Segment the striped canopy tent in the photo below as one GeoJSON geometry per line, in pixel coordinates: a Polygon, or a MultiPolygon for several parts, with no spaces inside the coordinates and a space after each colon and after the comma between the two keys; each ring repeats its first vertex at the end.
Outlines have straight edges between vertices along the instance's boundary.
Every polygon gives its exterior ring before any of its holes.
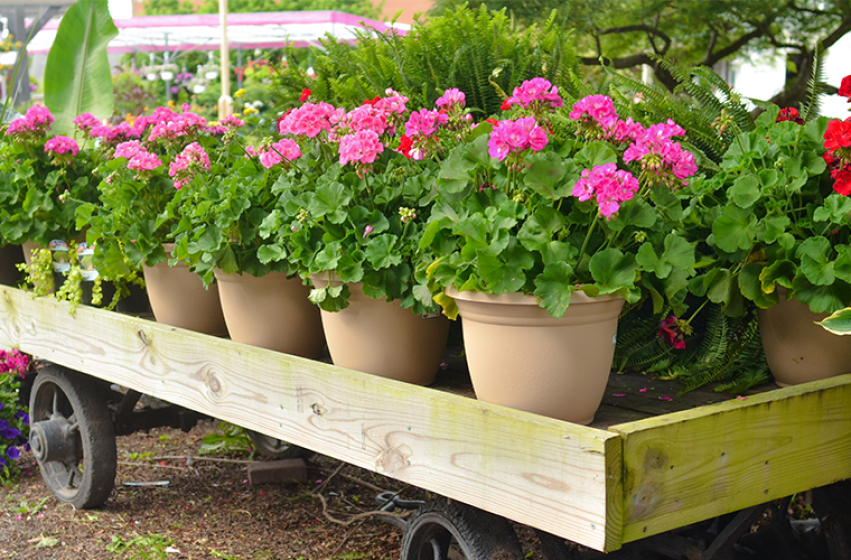
{"type": "MultiPolygon", "coordinates": [[[[237,13],[227,14],[227,40],[229,48],[255,49],[260,48],[279,48],[291,44],[298,46],[317,45],[320,38],[328,34],[344,41],[355,41],[355,30],[367,28],[382,34],[392,29],[388,24],[336,11],[302,11],[295,12],[237,13]]],[[[221,46],[220,16],[216,14],[199,15],[147,16],[113,20],[120,33],[110,42],[109,52],[120,53],[158,51],[219,50],[221,46]]],[[[47,53],[54,40],[59,23],[59,19],[48,21],[30,42],[27,49],[30,54],[47,53]]],[[[397,25],[396,30],[404,32],[407,26],[397,25]]]]}

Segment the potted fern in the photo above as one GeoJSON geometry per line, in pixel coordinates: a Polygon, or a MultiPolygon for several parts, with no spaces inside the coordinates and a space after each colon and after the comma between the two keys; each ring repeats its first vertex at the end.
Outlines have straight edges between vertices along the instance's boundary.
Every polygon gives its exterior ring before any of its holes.
{"type": "Polygon", "coordinates": [[[420,246],[438,256],[427,270],[432,286],[446,289],[439,301],[450,317],[459,313],[464,321],[465,350],[477,398],[569,421],[589,424],[601,400],[611,367],[619,312],[625,302],[636,303],[644,294],[660,301],[682,299],[694,262],[694,246],[672,230],[679,225],[683,211],[682,187],[696,170],[693,158],[674,138],[684,132],[671,121],[648,126],[619,118],[610,97],[590,96],[578,101],[568,113],[555,87],[540,78],[523,83],[506,102],[507,118],[477,127],[474,139],[456,148],[441,166],[438,195],[420,246]],[[568,114],[553,120],[558,110],[568,114]]]}

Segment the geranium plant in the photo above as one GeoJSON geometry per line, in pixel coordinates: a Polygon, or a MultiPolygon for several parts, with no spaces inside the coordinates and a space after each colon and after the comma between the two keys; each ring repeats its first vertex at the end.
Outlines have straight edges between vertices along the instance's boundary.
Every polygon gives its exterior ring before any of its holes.
{"type": "MultiPolygon", "coordinates": [[[[507,118],[485,122],[443,162],[439,175],[439,193],[420,247],[438,255],[427,271],[433,286],[500,294],[511,291],[535,295],[541,307],[558,318],[569,308],[572,291],[581,290],[591,296],[616,293],[633,303],[648,293],[660,309],[666,298],[681,308],[695,258],[693,246],[674,231],[683,217],[682,188],[697,169],[692,156],[674,139],[684,131],[671,121],[648,126],[619,118],[611,99],[601,95],[585,97],[567,111],[555,86],[539,78],[520,85],[503,105],[507,118]],[[555,132],[551,119],[555,111],[565,111],[572,125],[555,132]]],[[[457,312],[452,298],[438,296],[449,316],[457,312]]]]}
{"type": "Polygon", "coordinates": [[[82,148],[74,138],[48,135],[54,119],[47,107],[35,104],[21,117],[10,122],[0,133],[0,218],[0,243],[5,244],[22,244],[30,239],[45,248],[52,239],[69,240],[79,235],[75,223],[75,210],[80,204],[97,200],[97,180],[93,174],[97,156],[93,150],[93,142],[84,142],[82,148]]]}
{"type": "Polygon", "coordinates": [[[272,257],[286,260],[303,277],[322,274],[334,275],[344,283],[312,290],[311,300],[325,310],[336,311],[348,306],[349,282],[362,282],[365,295],[378,299],[396,300],[417,314],[437,309],[428,288],[418,244],[430,212],[438,164],[452,146],[465,139],[471,132],[471,119],[464,107],[464,94],[456,89],[448,89],[438,101],[435,109],[408,110],[406,97],[392,90],[350,111],[323,103],[315,104],[307,102],[287,115],[280,123],[280,132],[299,143],[303,156],[295,162],[291,171],[280,176],[272,189],[279,197],[275,212],[268,224],[278,244],[279,254],[272,257]]]}
{"type": "Polygon", "coordinates": [[[693,292],[723,306],[726,313],[732,316],[745,314],[746,299],[762,309],[779,303],[778,287],[786,288],[788,298],[794,297],[815,312],[833,312],[846,306],[851,299],[851,230],[848,225],[851,203],[847,196],[851,186],[843,178],[847,155],[841,150],[843,123],[823,118],[806,121],[807,115],[769,105],[756,121],[756,130],[736,134],[723,157],[720,172],[708,179],[695,181],[690,191],[694,198],[691,222],[700,225],[691,234],[706,240],[700,246],[704,271],[690,283],[693,292]]]}
{"type": "Polygon", "coordinates": [[[157,108],[152,115],[140,117],[133,125],[122,123],[114,128],[96,127],[87,131],[91,136],[100,138],[100,149],[103,154],[103,163],[97,168],[103,180],[99,185],[99,202],[81,205],[77,212],[78,226],[89,225],[88,241],[97,243],[94,261],[97,270],[108,278],[132,278],[142,265],[153,265],[166,259],[163,242],[174,242],[174,233],[181,218],[183,201],[192,196],[192,189],[181,190],[197,172],[210,170],[209,153],[214,153],[221,145],[220,139],[229,129],[227,124],[211,126],[187,105],[180,112],[164,107],[157,108]]]}

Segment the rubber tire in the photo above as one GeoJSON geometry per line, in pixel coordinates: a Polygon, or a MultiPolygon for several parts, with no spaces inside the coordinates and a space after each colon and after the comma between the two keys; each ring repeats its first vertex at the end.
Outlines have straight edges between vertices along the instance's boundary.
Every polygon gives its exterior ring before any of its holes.
{"type": "Polygon", "coordinates": [[[312,456],[313,452],[307,449],[290,444],[286,441],[277,439],[249,429],[244,429],[251,440],[254,447],[262,456],[274,459],[306,459],[312,456]]]}
{"type": "Polygon", "coordinates": [[[411,518],[403,535],[400,560],[435,560],[439,558],[446,558],[446,550],[452,537],[467,560],[522,560],[524,557],[520,543],[511,525],[506,519],[460,503],[440,498],[423,505],[411,518]],[[442,549],[436,556],[434,553],[432,542],[439,542],[442,549]]]}
{"type": "Polygon", "coordinates": [[[117,464],[115,431],[102,389],[97,380],[87,375],[54,365],[41,368],[36,377],[30,398],[30,409],[31,423],[47,419],[52,411],[52,388],[60,390],[65,398],[64,408],[71,408],[67,418],[74,414],[79,425],[82,454],[78,464],[82,463],[82,477],[76,489],[59,483],[51,472],[56,461],[44,465],[39,461],[39,466],[46,484],[59,501],[71,504],[77,509],[88,509],[100,507],[106,502],[114,486],[117,464]]]}

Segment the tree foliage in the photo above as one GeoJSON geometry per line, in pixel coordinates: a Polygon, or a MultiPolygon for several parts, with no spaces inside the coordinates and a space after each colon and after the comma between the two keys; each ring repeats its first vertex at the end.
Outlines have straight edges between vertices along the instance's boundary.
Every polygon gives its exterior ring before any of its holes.
{"type": "Polygon", "coordinates": [[[676,78],[658,61],[660,56],[668,57],[681,66],[711,66],[735,56],[748,56],[764,51],[787,52],[790,58],[797,61],[796,77],[770,101],[782,106],[801,102],[805,97],[817,51],[825,52],[851,29],[851,3],[847,0],[792,0],[781,2],[774,0],[472,0],[437,0],[431,14],[438,15],[456,9],[457,5],[467,4],[472,8],[484,5],[492,9],[504,9],[520,23],[525,24],[540,20],[555,9],[567,26],[576,30],[576,38],[584,65],[606,64],[616,69],[635,68],[645,63],[654,69],[657,80],[672,91],[677,85],[676,78]]]}
{"type": "MultiPolygon", "coordinates": [[[[378,19],[382,12],[368,0],[229,0],[228,12],[237,13],[287,11],[320,10],[330,10],[339,11],[374,19],[378,19]]],[[[196,8],[191,0],[144,0],[145,15],[170,15],[199,13],[204,14],[218,13],[218,0],[205,0],[196,8]]]]}

